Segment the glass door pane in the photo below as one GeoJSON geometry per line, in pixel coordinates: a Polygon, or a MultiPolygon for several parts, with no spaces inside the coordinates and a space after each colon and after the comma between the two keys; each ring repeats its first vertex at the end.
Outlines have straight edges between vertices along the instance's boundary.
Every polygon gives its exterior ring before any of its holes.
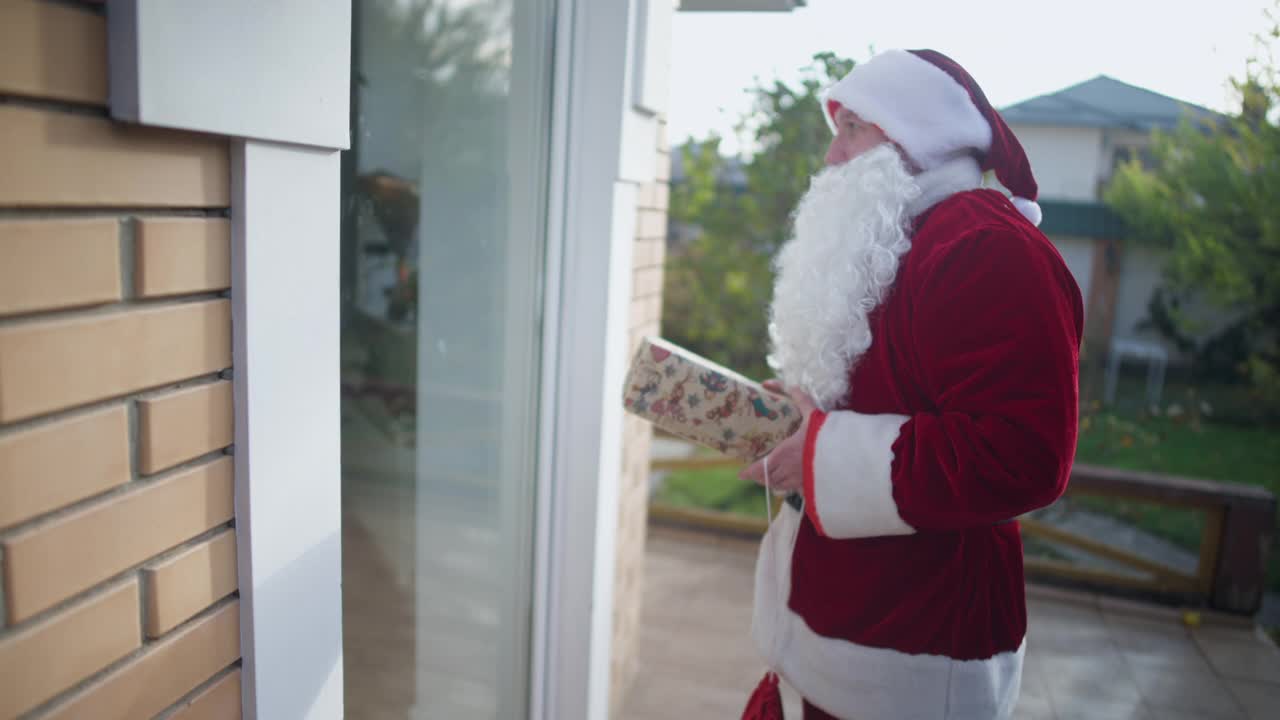
{"type": "Polygon", "coordinates": [[[544,265],[554,0],[372,0],[353,4],[353,142],[344,159],[343,305],[342,360],[345,679],[348,718],[513,718],[527,715],[530,648],[535,468],[537,464],[541,286],[544,265]]]}

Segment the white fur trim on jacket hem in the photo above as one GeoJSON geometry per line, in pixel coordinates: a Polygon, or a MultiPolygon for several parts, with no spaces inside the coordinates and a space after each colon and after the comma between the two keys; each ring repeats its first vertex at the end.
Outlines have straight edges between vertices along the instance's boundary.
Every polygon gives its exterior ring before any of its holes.
{"type": "Polygon", "coordinates": [[[892,446],[909,417],[895,414],[867,415],[846,411],[828,413],[817,430],[811,458],[806,446],[805,466],[806,498],[810,503],[809,512],[824,535],[834,538],[855,538],[913,534],[915,530],[902,519],[893,496],[891,469],[893,458],[892,446]]]}
{"type": "Polygon", "coordinates": [[[823,111],[830,125],[832,121],[826,109],[827,101],[834,100],[869,122],[878,125],[888,137],[897,143],[921,169],[928,170],[946,160],[956,148],[975,148],[982,152],[989,150],[993,139],[991,126],[974,104],[966,89],[940,68],[906,50],[888,50],[859,65],[829,89],[823,99],[823,111]]]}
{"type": "Polygon", "coordinates": [[[876,648],[818,635],[789,607],[791,558],[801,515],[786,504],[762,543],[757,565],[752,634],[757,647],[767,664],[808,701],[834,716],[864,720],[1003,720],[1011,716],[1019,695],[1025,640],[1018,649],[979,660],[959,660],[937,655],[913,655],[886,648],[876,648]]]}

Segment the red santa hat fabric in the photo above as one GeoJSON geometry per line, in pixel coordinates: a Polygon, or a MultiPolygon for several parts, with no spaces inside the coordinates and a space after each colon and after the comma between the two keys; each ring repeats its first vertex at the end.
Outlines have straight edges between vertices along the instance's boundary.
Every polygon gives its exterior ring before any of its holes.
{"type": "Polygon", "coordinates": [[[983,171],[994,171],[997,178],[1013,195],[1012,201],[1021,213],[1038,226],[1042,213],[1037,203],[1038,187],[1021,144],[971,76],[952,59],[934,50],[889,50],[858,66],[827,90],[824,100],[825,117],[834,130],[834,114],[841,105],[882,129],[922,171],[928,171],[957,156],[969,153],[978,155],[983,171]]]}

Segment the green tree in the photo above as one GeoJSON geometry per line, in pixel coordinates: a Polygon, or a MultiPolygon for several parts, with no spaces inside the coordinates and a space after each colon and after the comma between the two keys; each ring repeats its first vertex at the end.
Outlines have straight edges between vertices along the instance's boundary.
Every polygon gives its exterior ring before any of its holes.
{"type": "Polygon", "coordinates": [[[821,89],[849,72],[854,62],[828,53],[816,55],[796,86],[779,81],[752,87],[753,108],[739,123],[739,129],[754,139],[755,152],[744,163],[745,188],[726,181],[727,164],[719,152],[720,138],[715,136],[682,146],[684,180],[671,188],[670,221],[699,229],[700,235],[686,246],[674,248],[668,258],[664,293],[663,332],[670,340],[756,378],[770,376],[764,359],[767,352],[767,311],[773,284],[772,257],[788,237],[791,213],[812,176],[820,167],[831,136],[819,106],[821,89]]]}
{"type": "MultiPolygon", "coordinates": [[[[1233,82],[1241,102],[1241,112],[1216,124],[1185,121],[1175,130],[1153,136],[1149,168],[1134,159],[1119,168],[1105,198],[1128,223],[1136,241],[1168,251],[1164,287],[1153,309],[1169,334],[1193,337],[1197,328],[1178,310],[1180,302],[1196,296],[1230,311],[1238,320],[1214,337],[1198,344],[1197,363],[1202,373],[1223,367],[1251,383],[1262,402],[1273,411],[1280,407],[1280,347],[1276,344],[1280,323],[1280,181],[1280,128],[1276,121],[1280,90],[1274,64],[1254,61],[1243,80],[1233,82]]],[[[1280,38],[1280,25],[1268,32],[1271,39],[1280,38]]]]}

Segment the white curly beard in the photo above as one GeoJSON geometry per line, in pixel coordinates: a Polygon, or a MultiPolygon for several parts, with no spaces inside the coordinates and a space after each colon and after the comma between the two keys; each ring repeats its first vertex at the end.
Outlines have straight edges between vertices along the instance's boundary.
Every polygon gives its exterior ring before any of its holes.
{"type": "Polygon", "coordinates": [[[794,213],[792,237],[781,249],[775,261],[776,274],[769,329],[772,351],[767,360],[783,382],[809,393],[821,409],[830,410],[846,398],[851,370],[873,341],[868,316],[888,295],[896,277],[900,259],[910,248],[908,229],[912,208],[921,197],[921,189],[895,149],[886,144],[867,152],[842,165],[827,168],[816,174],[794,213]]]}

